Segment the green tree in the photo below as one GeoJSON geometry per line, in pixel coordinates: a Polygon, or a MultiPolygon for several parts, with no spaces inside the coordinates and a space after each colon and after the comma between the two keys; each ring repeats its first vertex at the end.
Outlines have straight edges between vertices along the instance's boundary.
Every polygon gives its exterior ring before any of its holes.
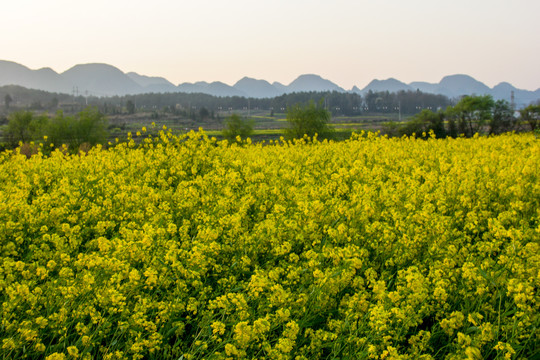
{"type": "Polygon", "coordinates": [[[324,108],[322,99],[317,105],[314,101],[311,101],[305,106],[298,104],[288,108],[286,118],[289,124],[289,128],[285,130],[289,138],[301,138],[305,135],[312,137],[318,134],[319,136],[326,137],[331,134],[332,130],[329,124],[331,117],[330,112],[324,108]]]}
{"type": "Polygon", "coordinates": [[[450,117],[447,121],[448,122],[447,129],[447,136],[454,138],[457,138],[458,136],[458,132],[456,123],[454,118],[450,117]]]}
{"type": "Polygon", "coordinates": [[[6,110],[9,110],[10,105],[13,100],[10,94],[6,94],[4,98],[4,101],[6,110]]]}
{"type": "Polygon", "coordinates": [[[47,134],[50,142],[58,147],[64,144],[68,146],[72,152],[77,152],[81,145],[85,143],[92,146],[106,141],[108,134],[106,130],[107,122],[105,116],[94,107],[89,107],[74,116],[65,116],[62,111],[57,112],[56,116],[51,120],[47,129],[47,134]]]}
{"type": "Polygon", "coordinates": [[[56,110],[58,107],[59,101],[57,97],[54,97],[50,102],[48,106],[50,110],[56,110]]]}
{"type": "Polygon", "coordinates": [[[458,131],[470,137],[472,137],[475,133],[480,132],[485,124],[492,119],[492,113],[494,106],[494,101],[491,95],[486,95],[482,96],[465,96],[453,107],[447,110],[447,115],[454,118],[457,122],[458,131]]]}
{"type": "Polygon", "coordinates": [[[531,131],[535,131],[536,129],[540,129],[540,104],[532,104],[519,111],[520,112],[520,116],[522,120],[528,124],[531,130],[531,131]]]}
{"type": "Polygon", "coordinates": [[[225,120],[225,126],[222,132],[223,136],[230,141],[235,141],[236,137],[239,136],[242,138],[245,138],[249,136],[253,133],[253,123],[250,121],[241,117],[237,114],[233,114],[225,120]]]}
{"type": "Polygon", "coordinates": [[[207,119],[210,115],[210,114],[209,110],[205,107],[201,107],[199,111],[199,115],[201,120],[203,120],[207,119]]]}
{"type": "Polygon", "coordinates": [[[444,112],[434,112],[428,109],[424,109],[419,113],[413,116],[411,120],[404,124],[400,131],[402,135],[411,135],[414,133],[417,135],[421,135],[423,132],[428,133],[431,129],[437,138],[443,138],[447,136],[446,131],[444,125],[444,112]]]}
{"type": "Polygon", "coordinates": [[[33,112],[27,111],[18,111],[9,115],[8,120],[8,126],[6,132],[8,142],[15,147],[20,142],[26,143],[28,142],[37,140],[41,137],[43,130],[47,124],[48,119],[45,115],[35,116],[33,112]]]}
{"type": "Polygon", "coordinates": [[[129,115],[130,114],[134,114],[135,112],[135,105],[133,101],[132,100],[128,100],[126,103],[126,109],[129,115]]]}
{"type": "Polygon", "coordinates": [[[498,100],[494,103],[493,116],[489,124],[490,130],[490,134],[498,134],[515,130],[516,124],[516,119],[514,116],[514,112],[509,102],[505,100],[498,100]]]}
{"type": "Polygon", "coordinates": [[[107,127],[107,120],[104,114],[103,114],[95,107],[88,107],[80,112],[77,117],[76,137],[79,144],[88,143],[93,146],[105,142],[108,136],[107,127]]]}

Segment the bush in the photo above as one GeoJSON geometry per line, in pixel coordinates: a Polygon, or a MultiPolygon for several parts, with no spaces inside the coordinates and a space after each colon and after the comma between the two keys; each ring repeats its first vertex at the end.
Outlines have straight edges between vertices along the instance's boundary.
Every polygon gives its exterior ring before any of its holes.
{"type": "Polygon", "coordinates": [[[434,112],[425,108],[424,110],[412,117],[412,119],[401,126],[398,131],[400,136],[402,135],[406,135],[410,136],[414,134],[417,136],[421,136],[424,133],[428,134],[431,130],[437,138],[444,138],[447,134],[444,125],[444,114],[441,112],[434,112]]]}
{"type": "Polygon", "coordinates": [[[313,138],[316,134],[320,137],[328,137],[332,132],[329,123],[331,116],[330,112],[324,108],[322,101],[317,104],[313,101],[310,101],[305,107],[300,104],[297,104],[287,109],[287,114],[286,118],[289,124],[289,128],[285,131],[290,139],[301,138],[305,135],[313,138]]]}
{"type": "Polygon", "coordinates": [[[536,104],[537,105],[531,104],[525,108],[520,111],[521,120],[528,124],[528,127],[529,125],[531,131],[535,132],[539,127],[540,129],[540,105],[536,104]]]}
{"type": "Polygon", "coordinates": [[[77,152],[82,143],[87,143],[94,147],[97,144],[105,142],[108,134],[106,130],[106,117],[95,108],[90,107],[74,116],[65,116],[60,110],[56,115],[49,123],[47,129],[48,141],[58,147],[62,145],[67,145],[72,152],[77,152]]]}
{"type": "Polygon", "coordinates": [[[241,138],[245,138],[249,136],[253,133],[253,123],[249,120],[241,117],[237,114],[232,114],[225,122],[225,127],[222,132],[224,137],[231,142],[236,140],[237,136],[240,136],[241,138]]]}
{"type": "Polygon", "coordinates": [[[48,119],[45,115],[37,116],[32,112],[28,111],[18,111],[9,115],[8,120],[8,126],[6,132],[7,141],[13,146],[17,146],[20,142],[25,143],[34,141],[40,138],[43,130],[47,123],[48,119]]]}

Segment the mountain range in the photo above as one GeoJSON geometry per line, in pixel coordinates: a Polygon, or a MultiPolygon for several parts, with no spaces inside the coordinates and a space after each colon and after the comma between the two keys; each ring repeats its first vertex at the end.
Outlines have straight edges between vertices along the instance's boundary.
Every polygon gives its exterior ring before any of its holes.
{"type": "Polygon", "coordinates": [[[260,98],[269,98],[292,92],[319,91],[332,91],[357,93],[362,95],[370,91],[417,91],[439,94],[454,98],[464,95],[491,95],[496,99],[510,100],[512,92],[517,106],[523,106],[540,99],[540,89],[533,91],[518,89],[505,81],[491,88],[470,76],[461,74],[446,76],[438,83],[414,82],[407,84],[396,79],[374,80],[362,89],[355,86],[350,90],[345,90],[334,83],[317,75],[311,74],[301,75],[288,85],[245,77],[231,86],[222,82],[202,82],[174,84],[162,77],[150,77],[131,72],[125,73],[112,65],[95,63],[77,65],[62,73],[58,73],[49,68],[34,70],[15,62],[0,60],[0,85],[18,85],[29,88],[61,93],[76,93],[103,97],[108,96],[147,93],[181,92],[192,93],[202,93],[218,96],[234,96],[260,98]]]}

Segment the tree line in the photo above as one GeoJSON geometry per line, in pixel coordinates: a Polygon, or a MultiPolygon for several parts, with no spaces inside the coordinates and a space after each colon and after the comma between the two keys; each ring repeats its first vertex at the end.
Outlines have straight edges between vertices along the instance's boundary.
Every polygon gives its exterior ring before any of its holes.
{"type": "Polygon", "coordinates": [[[185,116],[200,116],[200,111],[208,111],[209,116],[216,113],[226,111],[236,111],[246,109],[258,109],[276,113],[284,113],[288,107],[301,103],[305,104],[311,101],[317,102],[323,97],[324,107],[334,116],[349,116],[378,113],[401,113],[409,115],[417,113],[424,109],[432,109],[445,108],[452,104],[452,100],[445,96],[415,91],[400,91],[395,93],[370,91],[363,95],[357,93],[327,92],[302,92],[285,94],[272,98],[250,98],[235,96],[220,97],[199,93],[152,93],[101,98],[93,96],[74,95],[51,93],[45,91],[28,89],[18,86],[2,86],[0,90],[0,95],[4,101],[4,110],[13,110],[55,111],[60,108],[67,113],[77,112],[89,105],[97,107],[101,112],[107,115],[114,115],[124,113],[163,111],[185,116]]]}
{"type": "MultiPolygon", "coordinates": [[[[253,105],[275,105],[286,114],[288,127],[284,128],[284,133],[289,139],[300,138],[306,135],[312,137],[316,134],[320,137],[331,138],[335,133],[329,124],[333,115],[329,103],[336,104],[339,111],[366,111],[374,107],[379,112],[389,111],[388,106],[398,105],[392,110],[407,111],[418,111],[405,121],[386,123],[385,132],[391,136],[421,136],[430,132],[439,138],[464,136],[471,137],[476,133],[487,134],[497,134],[513,131],[527,131],[540,132],[540,103],[530,105],[516,112],[508,101],[502,100],[495,101],[490,95],[480,96],[464,96],[454,105],[442,106],[450,102],[443,96],[418,92],[402,91],[397,93],[384,92],[380,93],[368,92],[363,100],[358,94],[326,93],[293,93],[270,99],[255,99],[253,105]],[[364,109],[360,110],[352,104],[360,104],[361,99],[364,109]],[[317,95],[319,100],[315,102],[317,95]]],[[[60,109],[52,117],[27,110],[13,111],[5,120],[4,140],[8,142],[5,147],[15,147],[21,144],[41,143],[45,152],[55,147],[63,147],[75,153],[106,141],[108,136],[106,114],[96,106],[90,106],[73,114],[66,114],[60,109]]],[[[253,121],[241,117],[235,113],[226,119],[222,136],[234,142],[237,136],[244,138],[253,134],[253,121]]],[[[129,113],[136,113],[138,100],[145,99],[164,99],[170,96],[169,100],[174,101],[179,100],[174,96],[185,96],[189,99],[220,101],[240,101],[241,98],[219,98],[202,94],[147,94],[128,98],[126,108],[129,113]]],[[[203,106],[198,111],[201,117],[213,116],[213,109],[211,112],[203,106]]],[[[13,101],[13,97],[6,95],[4,99],[7,108],[13,101]]]]}
{"type": "MultiPolygon", "coordinates": [[[[540,103],[530,105],[516,112],[512,107],[510,103],[504,100],[494,100],[490,94],[483,96],[463,96],[456,105],[436,110],[424,109],[404,122],[396,122],[387,124],[386,133],[391,136],[427,136],[431,132],[436,138],[457,137],[462,136],[471,137],[477,134],[484,134],[495,135],[515,131],[525,131],[540,132],[540,103]]],[[[289,139],[300,138],[306,135],[312,137],[316,135],[326,138],[332,138],[334,134],[333,128],[329,125],[332,114],[324,107],[324,99],[321,99],[318,104],[311,100],[305,105],[296,104],[287,108],[286,119],[289,126],[283,130],[289,139]]],[[[248,136],[252,130],[247,120],[243,120],[236,114],[226,120],[223,135],[230,140],[234,140],[235,136],[248,136]]]]}
{"type": "Polygon", "coordinates": [[[504,100],[495,101],[491,95],[484,96],[464,96],[453,106],[449,106],[444,109],[433,110],[429,109],[424,109],[413,116],[408,121],[401,123],[388,123],[386,129],[387,133],[394,136],[413,135],[419,135],[433,131],[437,138],[465,136],[470,137],[477,133],[484,134],[499,134],[514,131],[540,131],[540,103],[532,104],[516,112],[508,101],[504,100]]]}
{"type": "Polygon", "coordinates": [[[174,93],[144,94],[128,96],[119,96],[108,98],[100,106],[100,110],[106,113],[119,110],[119,106],[125,105],[125,109],[129,108],[135,111],[164,110],[168,112],[189,116],[193,112],[204,108],[212,114],[220,111],[250,109],[267,110],[271,113],[283,113],[291,106],[298,104],[305,104],[311,101],[317,102],[322,98],[326,109],[334,116],[351,116],[378,113],[392,113],[415,114],[425,108],[439,109],[448,107],[452,102],[447,96],[425,93],[418,91],[400,91],[396,93],[370,91],[363,96],[357,93],[344,93],[335,91],[329,92],[302,92],[285,94],[271,98],[248,98],[236,96],[228,97],[218,97],[210,95],[197,93],[174,93]]]}

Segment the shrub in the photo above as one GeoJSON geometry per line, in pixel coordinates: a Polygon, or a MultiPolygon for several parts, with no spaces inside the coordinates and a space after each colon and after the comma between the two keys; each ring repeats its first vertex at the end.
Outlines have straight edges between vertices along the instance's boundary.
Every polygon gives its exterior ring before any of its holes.
{"type": "Polygon", "coordinates": [[[289,124],[289,128],[285,129],[287,134],[290,139],[301,138],[305,135],[313,138],[316,134],[320,137],[328,137],[332,132],[329,123],[331,116],[330,112],[324,108],[322,100],[317,104],[313,101],[311,101],[306,105],[297,104],[288,108],[287,111],[286,118],[289,124]]]}
{"type": "Polygon", "coordinates": [[[237,137],[244,138],[244,139],[250,136],[253,132],[253,125],[252,121],[245,119],[241,117],[237,114],[233,114],[225,120],[225,127],[222,132],[224,137],[231,142],[236,140],[237,137]]]}

